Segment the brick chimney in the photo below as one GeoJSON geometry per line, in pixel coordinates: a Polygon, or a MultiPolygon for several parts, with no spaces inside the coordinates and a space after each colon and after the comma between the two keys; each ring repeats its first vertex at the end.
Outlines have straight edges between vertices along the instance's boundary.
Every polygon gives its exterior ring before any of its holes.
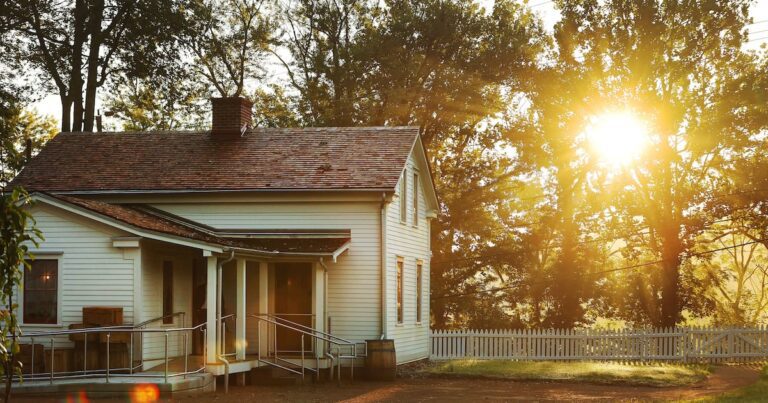
{"type": "Polygon", "coordinates": [[[225,98],[211,98],[212,108],[212,122],[211,133],[216,136],[235,137],[239,137],[244,134],[245,130],[251,127],[252,117],[252,102],[242,97],[229,97],[225,98]]]}

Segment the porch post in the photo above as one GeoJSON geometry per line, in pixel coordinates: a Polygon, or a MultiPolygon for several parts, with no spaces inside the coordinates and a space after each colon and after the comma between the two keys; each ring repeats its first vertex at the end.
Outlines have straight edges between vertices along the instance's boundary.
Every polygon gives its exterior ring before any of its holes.
{"type": "Polygon", "coordinates": [[[217,256],[209,256],[207,259],[207,272],[206,295],[206,327],[207,331],[206,350],[206,356],[205,358],[207,363],[217,363],[217,326],[216,322],[217,302],[217,256]]]}
{"type": "Polygon", "coordinates": [[[246,357],[247,342],[246,337],[246,259],[237,259],[236,264],[236,312],[235,347],[237,360],[244,360],[246,357]]]}
{"type": "MultiPolygon", "coordinates": [[[[259,263],[259,296],[258,298],[259,314],[269,314],[268,306],[269,298],[268,292],[269,288],[268,263],[263,261],[259,263]]],[[[259,348],[263,355],[268,355],[269,349],[268,339],[267,335],[270,329],[266,322],[260,322],[261,332],[261,344],[259,348]]]]}
{"type": "MultiPolygon", "coordinates": [[[[326,332],[325,293],[326,286],[325,283],[324,269],[321,264],[316,263],[312,265],[314,269],[313,278],[313,313],[315,316],[314,328],[321,332],[326,332]]],[[[321,343],[316,354],[320,357],[324,356],[324,351],[325,343],[321,343]]]]}

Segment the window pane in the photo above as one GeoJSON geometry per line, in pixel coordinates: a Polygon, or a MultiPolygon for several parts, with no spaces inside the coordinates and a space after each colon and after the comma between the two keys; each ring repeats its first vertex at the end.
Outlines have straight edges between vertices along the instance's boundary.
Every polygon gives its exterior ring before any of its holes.
{"type": "Polygon", "coordinates": [[[402,324],[403,320],[403,261],[398,261],[397,264],[397,322],[402,324]]]}
{"type": "Polygon", "coordinates": [[[418,183],[418,174],[414,173],[413,178],[413,199],[412,203],[413,215],[413,223],[416,227],[418,224],[419,217],[418,212],[418,192],[419,188],[418,183]]]}
{"type": "Polygon", "coordinates": [[[169,316],[173,314],[173,264],[169,261],[164,261],[163,266],[163,323],[168,324],[173,323],[173,317],[169,316]]]}
{"type": "Polygon", "coordinates": [[[53,324],[57,323],[57,316],[58,260],[54,259],[43,259],[30,262],[31,267],[24,274],[23,303],[23,319],[24,323],[35,324],[53,324]]]}
{"type": "Polygon", "coordinates": [[[408,176],[406,171],[402,177],[400,193],[400,218],[402,222],[406,222],[407,218],[407,205],[408,201],[407,194],[407,180],[408,176]]]}
{"type": "Polygon", "coordinates": [[[417,279],[416,302],[416,321],[421,323],[422,317],[422,264],[418,262],[417,267],[417,279]]]}

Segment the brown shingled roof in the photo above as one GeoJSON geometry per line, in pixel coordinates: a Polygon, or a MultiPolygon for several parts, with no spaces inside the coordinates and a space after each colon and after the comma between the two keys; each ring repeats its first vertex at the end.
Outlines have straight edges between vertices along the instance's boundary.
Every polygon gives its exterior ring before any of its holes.
{"type": "Polygon", "coordinates": [[[144,211],[141,209],[128,205],[111,204],[95,200],[85,199],[61,195],[48,195],[48,196],[113,219],[137,228],[204,242],[217,245],[225,245],[224,240],[205,231],[199,230],[191,226],[181,224],[157,215],[144,211]]]}
{"type": "Polygon", "coordinates": [[[14,180],[12,185],[22,185],[30,190],[51,192],[74,191],[154,191],[339,190],[394,190],[418,134],[418,128],[412,127],[352,128],[252,129],[241,138],[227,139],[215,138],[208,132],[61,133],[48,143],[14,180]]]}

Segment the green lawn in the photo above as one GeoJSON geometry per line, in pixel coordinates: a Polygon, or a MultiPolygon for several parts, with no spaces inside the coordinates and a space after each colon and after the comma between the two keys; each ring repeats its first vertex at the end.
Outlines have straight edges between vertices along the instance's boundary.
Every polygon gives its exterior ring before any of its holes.
{"type": "Polygon", "coordinates": [[[720,403],[731,402],[763,402],[768,401],[768,364],[762,370],[762,374],[759,381],[751,385],[726,394],[701,401],[708,402],[716,402],[720,403]]]}
{"type": "Polygon", "coordinates": [[[627,364],[608,362],[521,362],[501,360],[468,360],[437,362],[423,369],[426,374],[437,376],[458,376],[481,377],[523,380],[562,380],[614,384],[664,386],[674,386],[687,385],[703,380],[710,372],[709,366],[700,365],[644,364],[627,364]]]}

